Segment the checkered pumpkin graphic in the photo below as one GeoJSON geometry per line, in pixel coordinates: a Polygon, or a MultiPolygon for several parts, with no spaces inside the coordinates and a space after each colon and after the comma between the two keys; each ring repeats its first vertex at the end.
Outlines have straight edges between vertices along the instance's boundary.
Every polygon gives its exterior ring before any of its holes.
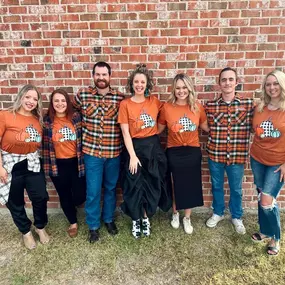
{"type": "Polygon", "coordinates": [[[26,127],[25,132],[29,135],[26,139],[25,137],[25,142],[41,142],[41,136],[38,131],[34,128],[32,124],[30,124],[30,125],[26,127]]]}
{"type": "Polygon", "coordinates": [[[70,141],[75,141],[76,139],[76,133],[72,132],[72,130],[66,126],[62,127],[62,128],[58,130],[58,132],[60,135],[58,139],[59,142],[70,141]]]}
{"type": "Polygon", "coordinates": [[[261,125],[256,127],[256,134],[260,136],[260,138],[278,138],[281,136],[281,132],[276,128],[274,128],[274,126],[271,120],[272,119],[271,117],[267,120],[264,121],[260,124],[261,125]]]}
{"type": "Polygon", "coordinates": [[[181,132],[188,132],[186,131],[192,132],[196,130],[197,128],[196,124],[191,121],[187,116],[186,113],[184,116],[179,119],[178,123],[184,127],[178,131],[181,132]]]}
{"type": "Polygon", "coordinates": [[[143,129],[147,128],[154,127],[156,122],[155,121],[153,118],[144,111],[143,111],[140,116],[140,119],[143,123],[143,125],[139,128],[143,129]]]}

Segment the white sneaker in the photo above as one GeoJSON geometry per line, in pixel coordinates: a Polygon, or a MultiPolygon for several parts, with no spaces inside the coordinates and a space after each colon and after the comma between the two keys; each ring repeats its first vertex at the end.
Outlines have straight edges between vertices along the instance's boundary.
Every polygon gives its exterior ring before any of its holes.
{"type": "Polygon", "coordinates": [[[184,231],[188,234],[192,234],[193,232],[193,226],[192,226],[190,218],[184,217],[183,220],[184,231]]]}
{"type": "Polygon", "coordinates": [[[224,215],[220,216],[216,214],[214,214],[207,220],[206,225],[210,228],[216,227],[217,224],[224,219],[224,215]]]}
{"type": "Polygon", "coordinates": [[[246,232],[246,230],[243,224],[243,221],[240,219],[232,219],[232,222],[234,226],[237,233],[240,234],[244,235],[246,232]]]}
{"type": "Polygon", "coordinates": [[[180,225],[179,216],[179,212],[175,212],[177,213],[173,213],[171,222],[171,226],[175,229],[178,229],[180,225]]]}
{"type": "Polygon", "coordinates": [[[141,235],[141,224],[140,219],[136,220],[133,220],[132,223],[132,234],[137,240],[141,235]]]}
{"type": "Polygon", "coordinates": [[[144,236],[150,236],[150,227],[151,229],[150,223],[148,217],[147,218],[143,218],[142,221],[142,229],[144,236]]]}

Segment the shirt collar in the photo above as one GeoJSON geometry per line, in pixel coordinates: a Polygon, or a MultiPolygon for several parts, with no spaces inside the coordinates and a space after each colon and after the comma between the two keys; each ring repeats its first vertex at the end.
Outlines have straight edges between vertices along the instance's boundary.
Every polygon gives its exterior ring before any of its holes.
{"type": "MultiPolygon", "coordinates": [[[[241,96],[236,93],[235,94],[233,101],[235,101],[240,102],[241,100],[241,96]]],[[[223,100],[222,96],[220,96],[217,101],[218,104],[223,104],[221,103],[229,104],[223,100]]]]}
{"type": "MultiPolygon", "coordinates": [[[[89,86],[89,88],[91,91],[93,95],[95,95],[99,94],[97,89],[96,86],[89,86]]],[[[113,95],[117,94],[117,91],[111,88],[111,85],[109,89],[109,90],[104,96],[108,94],[112,94],[113,95]]]]}

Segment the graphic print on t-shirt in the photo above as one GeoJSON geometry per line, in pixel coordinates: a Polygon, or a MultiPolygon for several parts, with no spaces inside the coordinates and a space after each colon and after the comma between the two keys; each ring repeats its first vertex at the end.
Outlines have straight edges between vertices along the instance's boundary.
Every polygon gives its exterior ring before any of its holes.
{"type": "Polygon", "coordinates": [[[197,125],[188,118],[186,114],[184,114],[184,116],[179,119],[177,124],[177,122],[171,127],[172,131],[176,133],[178,132],[182,133],[183,132],[192,132],[196,130],[197,129],[197,125]]]}
{"type": "Polygon", "coordinates": [[[256,134],[261,138],[278,138],[281,136],[281,132],[276,128],[274,126],[271,120],[273,119],[270,116],[268,119],[264,121],[258,126],[256,126],[256,134]]]}
{"type": "Polygon", "coordinates": [[[54,141],[60,142],[69,141],[75,141],[76,139],[76,133],[71,130],[70,128],[65,125],[61,128],[54,134],[54,141]]]}
{"type": "Polygon", "coordinates": [[[25,129],[24,131],[23,129],[18,133],[16,135],[16,140],[24,142],[41,142],[41,136],[37,130],[33,127],[33,124],[29,124],[25,129]]]}
{"type": "Polygon", "coordinates": [[[155,126],[156,123],[154,119],[148,114],[147,114],[145,110],[142,110],[142,111],[139,118],[137,118],[136,127],[140,129],[150,128],[155,126]]]}

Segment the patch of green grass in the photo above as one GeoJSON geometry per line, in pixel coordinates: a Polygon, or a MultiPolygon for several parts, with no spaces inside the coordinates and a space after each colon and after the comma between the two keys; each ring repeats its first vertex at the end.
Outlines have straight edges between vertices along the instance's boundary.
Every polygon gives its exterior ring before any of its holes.
{"type": "MultiPolygon", "coordinates": [[[[170,225],[170,215],[159,212],[151,220],[151,237],[137,240],[133,238],[130,231],[131,225],[130,219],[119,215],[116,220],[119,231],[117,236],[110,236],[104,227],[100,230],[100,241],[94,244],[88,243],[88,228],[85,224],[83,213],[79,218],[79,235],[73,239],[69,238],[66,232],[68,225],[63,214],[50,214],[47,229],[52,238],[50,244],[44,245],[38,244],[36,249],[32,251],[25,249],[21,240],[21,236],[9,215],[2,212],[0,216],[1,220],[0,237],[0,269],[1,275],[0,284],[24,285],[29,284],[97,284],[101,285],[118,284],[130,285],[145,284],[239,284],[284,284],[285,276],[285,254],[282,249],[278,257],[270,257],[266,255],[266,243],[254,244],[250,239],[250,234],[258,230],[256,214],[246,214],[244,218],[247,234],[243,236],[236,234],[230,222],[229,217],[220,223],[217,228],[209,229],[205,226],[205,222],[209,215],[204,213],[193,213],[192,222],[195,232],[191,235],[186,235],[181,227],[175,231],[170,225]]],[[[285,215],[283,212],[280,219],[284,220],[285,215]]]]}

